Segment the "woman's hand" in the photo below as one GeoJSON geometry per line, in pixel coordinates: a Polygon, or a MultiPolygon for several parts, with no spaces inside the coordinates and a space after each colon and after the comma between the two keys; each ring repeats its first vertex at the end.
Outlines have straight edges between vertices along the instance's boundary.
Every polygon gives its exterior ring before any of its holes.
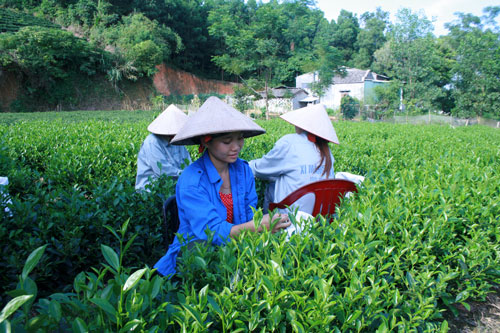
{"type": "Polygon", "coordinates": [[[289,219],[288,214],[279,214],[277,213],[271,218],[269,214],[265,214],[262,218],[261,225],[268,229],[269,230],[272,226],[272,228],[271,232],[274,233],[280,230],[280,229],[284,229],[291,225],[291,223],[289,219]]]}
{"type": "Polygon", "coordinates": [[[230,237],[233,238],[238,237],[243,229],[249,230],[252,232],[261,232],[263,228],[269,229],[273,226],[271,232],[274,233],[281,229],[284,229],[291,225],[291,223],[287,214],[275,214],[271,220],[269,214],[265,214],[262,218],[261,225],[258,230],[255,230],[255,225],[253,220],[237,225],[232,226],[230,233],[230,237]]]}

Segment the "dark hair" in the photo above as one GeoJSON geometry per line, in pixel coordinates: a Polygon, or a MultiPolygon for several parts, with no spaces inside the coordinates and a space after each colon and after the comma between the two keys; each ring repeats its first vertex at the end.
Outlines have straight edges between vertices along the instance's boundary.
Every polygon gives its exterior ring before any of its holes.
{"type": "Polygon", "coordinates": [[[331,154],[328,144],[328,141],[324,139],[317,136],[315,136],[316,140],[314,142],[320,153],[321,157],[320,163],[318,165],[315,171],[317,171],[321,166],[324,162],[324,170],[322,174],[322,176],[326,174],[328,178],[332,167],[332,163],[331,154]]]}

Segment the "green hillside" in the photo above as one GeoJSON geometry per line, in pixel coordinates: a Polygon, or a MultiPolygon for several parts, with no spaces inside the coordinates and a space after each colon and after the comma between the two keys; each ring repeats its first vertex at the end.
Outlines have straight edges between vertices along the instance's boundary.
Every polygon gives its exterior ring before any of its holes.
{"type": "Polygon", "coordinates": [[[5,8],[0,8],[0,33],[11,32],[16,32],[20,29],[27,26],[40,26],[45,27],[60,28],[60,26],[49,21],[45,19],[39,18],[32,15],[28,14],[5,8]]]}

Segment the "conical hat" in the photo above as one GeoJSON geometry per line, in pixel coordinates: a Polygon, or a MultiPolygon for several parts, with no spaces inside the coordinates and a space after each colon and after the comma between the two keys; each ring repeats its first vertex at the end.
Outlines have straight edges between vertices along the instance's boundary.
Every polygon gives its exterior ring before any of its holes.
{"type": "Polygon", "coordinates": [[[335,130],[323,104],[316,104],[288,112],[280,116],[284,120],[310,133],[336,144],[340,144],[335,131],[335,130]]]}
{"type": "Polygon", "coordinates": [[[156,118],[150,124],[147,128],[149,132],[160,135],[175,135],[179,130],[185,123],[188,117],[185,113],[175,106],[176,105],[171,104],[156,118]]]}
{"type": "Polygon", "coordinates": [[[179,130],[177,135],[172,139],[171,143],[179,145],[192,145],[201,143],[199,139],[202,135],[221,133],[242,132],[244,137],[251,137],[265,133],[265,130],[258,125],[250,118],[240,112],[213,95],[208,98],[202,106],[194,114],[190,115],[188,120],[183,127],[179,130]]]}

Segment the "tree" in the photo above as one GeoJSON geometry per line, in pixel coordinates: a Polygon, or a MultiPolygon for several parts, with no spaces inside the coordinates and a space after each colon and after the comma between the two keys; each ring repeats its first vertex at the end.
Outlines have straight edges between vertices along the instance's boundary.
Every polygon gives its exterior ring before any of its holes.
{"type": "MultiPolygon", "coordinates": [[[[59,15],[61,20],[64,21],[65,25],[79,25],[86,31],[87,31],[94,27],[106,27],[116,23],[119,21],[119,16],[112,12],[112,6],[108,1],[102,0],[78,0],[73,3],[69,2],[65,4],[66,7],[64,11],[60,11],[59,15]]],[[[43,14],[47,15],[53,12],[53,8],[57,8],[62,5],[52,0],[44,0],[39,8],[43,14]]]]}
{"type": "Polygon", "coordinates": [[[345,10],[341,10],[336,23],[332,21],[333,35],[333,46],[342,52],[344,62],[347,63],[352,60],[357,51],[357,43],[356,43],[360,29],[358,20],[355,14],[352,13],[345,10]]]}
{"type": "Polygon", "coordinates": [[[330,23],[325,19],[321,19],[317,27],[317,31],[313,38],[312,49],[304,49],[302,61],[300,64],[301,68],[301,73],[314,72],[317,79],[310,87],[313,93],[318,96],[322,96],[324,92],[333,83],[333,77],[337,74],[341,74],[344,72],[341,66],[345,63],[343,59],[344,53],[334,46],[335,42],[333,34],[334,22],[330,23]]]}
{"type": "Polygon", "coordinates": [[[437,100],[442,94],[441,90],[435,83],[439,78],[439,71],[435,71],[439,61],[439,55],[436,50],[436,38],[432,35],[433,25],[423,14],[414,13],[409,9],[400,9],[397,14],[397,22],[389,27],[388,40],[383,47],[375,52],[375,62],[373,66],[374,70],[378,71],[398,80],[403,84],[404,94],[408,111],[418,112],[429,111],[437,108],[437,100]]]}
{"type": "MultiPolygon", "coordinates": [[[[225,44],[224,52],[213,57],[214,62],[225,71],[237,76],[243,81],[249,78],[259,79],[262,83],[265,93],[267,106],[268,89],[271,85],[294,81],[295,76],[303,70],[307,64],[314,64],[308,69],[319,69],[321,54],[331,52],[326,39],[317,38],[320,28],[326,21],[318,10],[308,8],[313,2],[305,1],[292,1],[279,4],[276,0],[265,4],[259,4],[250,1],[246,5],[244,1],[232,0],[222,2],[211,10],[209,14],[209,31],[212,36],[225,44]]],[[[332,63],[331,67],[337,66],[332,63]]],[[[327,58],[323,57],[325,63],[327,58]]]]}
{"type": "Polygon", "coordinates": [[[74,100],[73,82],[78,79],[80,81],[91,76],[104,73],[109,69],[110,55],[106,52],[95,47],[83,39],[75,37],[72,33],[59,29],[29,26],[21,29],[15,33],[0,33],[0,67],[7,70],[16,72],[21,74],[24,93],[21,98],[16,101],[18,110],[24,111],[35,103],[39,107],[49,105],[53,107],[59,104],[61,100],[74,100]]]}
{"type": "Polygon", "coordinates": [[[433,84],[437,86],[441,89],[442,94],[437,98],[436,103],[437,107],[445,113],[450,114],[452,109],[455,107],[455,102],[451,85],[453,74],[452,70],[455,65],[456,59],[456,53],[450,42],[449,36],[441,36],[436,41],[436,48],[435,50],[437,54],[436,61],[433,68],[438,75],[436,75],[433,84]]]}
{"type": "Polygon", "coordinates": [[[69,32],[58,29],[31,26],[20,29],[17,33],[0,34],[0,64],[7,68],[16,68],[39,85],[49,87],[52,81],[56,79],[63,79],[74,73],[81,73],[87,75],[93,75],[106,69],[105,60],[107,56],[103,51],[96,48],[80,38],[75,37],[69,32]]]}
{"type": "Polygon", "coordinates": [[[168,27],[180,37],[183,46],[181,52],[173,53],[167,62],[190,72],[214,78],[218,77],[218,73],[217,68],[211,60],[211,55],[216,54],[221,43],[211,36],[208,31],[209,24],[208,19],[208,12],[218,3],[215,1],[193,0],[164,0],[159,2],[163,8],[159,13],[157,9],[153,8],[148,16],[149,17],[168,27]]]}
{"type": "Polygon", "coordinates": [[[107,29],[98,34],[98,38],[104,38],[100,41],[102,47],[110,45],[115,46],[114,53],[122,56],[135,69],[135,73],[130,73],[133,75],[125,75],[132,80],[135,76],[152,75],[156,72],[156,66],[181,49],[182,43],[179,36],[169,28],[152,21],[142,14],[136,13],[122,18],[122,23],[107,29]]]}
{"type": "Polygon", "coordinates": [[[272,71],[278,60],[277,55],[281,41],[276,36],[281,31],[284,17],[280,15],[279,6],[274,1],[258,8],[254,13],[249,11],[243,2],[231,1],[210,12],[209,17],[211,24],[209,31],[212,35],[223,39],[228,48],[228,53],[214,56],[213,61],[221,68],[240,77],[245,74],[252,73],[262,79],[265,83],[266,101],[267,110],[267,94],[269,83],[272,79],[272,71]],[[238,20],[230,15],[239,16],[238,20]]]}
{"type": "Polygon", "coordinates": [[[388,116],[392,116],[400,106],[400,90],[402,86],[401,82],[393,79],[390,83],[376,86],[374,88],[375,95],[374,108],[374,119],[380,119],[384,118],[388,116]]]}
{"type": "Polygon", "coordinates": [[[389,13],[381,10],[379,6],[375,13],[365,12],[360,16],[361,28],[358,34],[356,42],[356,49],[358,50],[351,61],[352,67],[366,69],[370,68],[374,59],[374,54],[377,49],[381,48],[386,41],[385,30],[389,23],[389,13]]]}
{"type": "Polygon", "coordinates": [[[488,15],[484,16],[482,21],[479,17],[468,14],[458,13],[459,20],[447,25],[450,30],[450,43],[454,46],[456,54],[456,62],[454,63],[452,81],[456,107],[451,112],[458,117],[486,116],[500,119],[500,33],[494,19],[500,11],[500,7],[489,7],[484,10],[488,15]]]}
{"type": "Polygon", "coordinates": [[[317,53],[318,35],[325,24],[328,25],[328,21],[324,18],[324,14],[319,10],[314,8],[314,1],[289,1],[282,4],[285,17],[287,22],[282,32],[283,36],[283,48],[279,55],[287,61],[280,62],[281,66],[276,68],[274,72],[274,77],[280,82],[289,85],[294,85],[296,76],[303,73],[305,65],[315,61],[319,54],[317,53]]]}
{"type": "Polygon", "coordinates": [[[340,65],[343,61],[341,51],[325,43],[320,43],[315,46],[314,52],[315,56],[315,60],[310,63],[311,68],[317,73],[318,80],[312,83],[311,89],[316,96],[323,96],[325,91],[329,88],[333,81],[334,76],[337,74],[343,75],[345,71],[340,65]]]}
{"type": "Polygon", "coordinates": [[[354,98],[348,95],[344,95],[341,99],[341,104],[340,108],[341,112],[342,113],[344,118],[350,120],[354,118],[359,111],[359,107],[360,103],[354,98]]]}

